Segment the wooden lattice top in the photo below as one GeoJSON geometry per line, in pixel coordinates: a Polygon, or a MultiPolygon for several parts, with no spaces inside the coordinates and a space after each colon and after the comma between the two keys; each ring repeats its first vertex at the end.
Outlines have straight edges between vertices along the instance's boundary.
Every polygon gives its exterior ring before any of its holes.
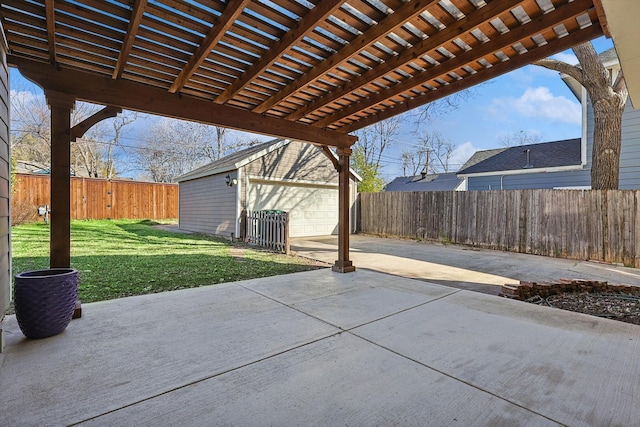
{"type": "Polygon", "coordinates": [[[345,1],[323,0],[68,0],[2,0],[2,21],[12,58],[53,64],[60,69],[73,69],[193,97],[260,116],[291,122],[345,134],[476,84],[603,34],[593,0],[352,0],[345,1]]]}

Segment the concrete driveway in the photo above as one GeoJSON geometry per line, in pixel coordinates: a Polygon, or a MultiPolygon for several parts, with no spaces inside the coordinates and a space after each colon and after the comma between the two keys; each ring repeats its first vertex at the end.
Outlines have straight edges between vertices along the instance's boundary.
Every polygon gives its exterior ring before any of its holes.
{"type": "MultiPolygon", "coordinates": [[[[612,284],[626,284],[640,286],[640,271],[636,269],[594,262],[554,258],[473,248],[459,245],[447,245],[401,239],[385,238],[361,235],[351,235],[350,253],[356,267],[440,284],[457,288],[497,295],[501,286],[508,283],[517,283],[521,280],[528,281],[556,281],[562,278],[604,280],[612,284]]],[[[299,255],[330,263],[334,263],[337,253],[337,236],[301,238],[292,239],[291,249],[299,255]]]]}

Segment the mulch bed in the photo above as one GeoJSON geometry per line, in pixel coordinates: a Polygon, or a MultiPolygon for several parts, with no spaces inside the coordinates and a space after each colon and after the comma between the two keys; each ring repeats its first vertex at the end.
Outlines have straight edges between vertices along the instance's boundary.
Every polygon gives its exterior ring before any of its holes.
{"type": "Polygon", "coordinates": [[[615,320],[640,325],[640,297],[627,294],[585,293],[565,293],[553,295],[546,298],[535,296],[524,301],[531,303],[562,309],[615,320]]]}
{"type": "Polygon", "coordinates": [[[531,282],[521,281],[519,285],[507,284],[502,287],[500,295],[508,298],[515,299],[534,304],[552,307],[620,321],[633,324],[640,325],[640,287],[625,285],[613,285],[603,281],[575,280],[562,279],[557,282],[531,282]]]}

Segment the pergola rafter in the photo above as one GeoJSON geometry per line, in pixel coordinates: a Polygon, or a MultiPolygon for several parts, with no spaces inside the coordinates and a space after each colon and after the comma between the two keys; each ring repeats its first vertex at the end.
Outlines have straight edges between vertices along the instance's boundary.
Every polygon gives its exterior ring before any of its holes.
{"type": "MultiPolygon", "coordinates": [[[[326,60],[319,66],[314,68],[281,90],[276,94],[258,106],[252,111],[261,113],[268,110],[279,102],[286,99],[297,91],[303,89],[312,82],[341,65],[351,57],[364,49],[368,48],[392,31],[400,25],[413,19],[423,13],[425,7],[436,2],[438,0],[420,0],[413,3],[406,3],[393,13],[387,16],[368,31],[362,34],[326,60]]],[[[293,118],[293,113],[289,118],[293,118]]]]}
{"type": "MultiPolygon", "coordinates": [[[[460,91],[463,85],[461,80],[456,80],[436,90],[431,91],[416,97],[408,98],[393,104],[392,108],[378,109],[373,112],[369,113],[367,117],[361,120],[353,122],[340,128],[343,131],[353,132],[378,122],[415,109],[431,102],[460,91]]],[[[528,64],[530,60],[542,59],[555,54],[553,46],[546,45],[535,49],[535,54],[529,57],[518,57],[505,62],[501,62],[491,66],[487,73],[493,77],[497,77],[501,75],[528,64]]],[[[573,34],[563,38],[563,45],[569,47],[591,40],[600,33],[599,28],[593,28],[582,32],[573,34]]],[[[465,78],[464,87],[468,87],[469,84],[479,84],[485,81],[486,76],[476,73],[465,78]]]]}
{"type": "MultiPolygon", "coordinates": [[[[500,2],[494,2],[467,15],[455,26],[450,26],[433,34],[394,57],[390,58],[378,67],[373,68],[350,81],[338,89],[318,99],[312,104],[304,108],[299,109],[288,116],[288,120],[296,120],[337,100],[386,75],[406,66],[413,61],[427,62],[420,59],[429,54],[433,55],[434,51],[445,45],[450,44],[455,39],[461,36],[459,28],[463,27],[474,29],[483,24],[510,11],[520,3],[518,0],[505,0],[500,2]]],[[[440,8],[439,2],[429,10],[435,12],[434,8],[440,8]]]]}
{"type": "Polygon", "coordinates": [[[297,23],[295,27],[288,32],[268,51],[267,55],[263,57],[245,72],[240,79],[232,84],[213,101],[219,104],[223,104],[243,89],[260,74],[273,64],[284,52],[290,49],[293,44],[297,43],[312,29],[316,27],[318,23],[323,21],[339,8],[343,2],[342,0],[323,0],[297,23]]]}
{"type": "Polygon", "coordinates": [[[148,0],[135,0],[132,8],[132,12],[127,31],[124,40],[113,74],[113,79],[118,79],[121,77],[128,60],[130,54],[141,22],[147,1],[148,0]]]}
{"type": "MultiPolygon", "coordinates": [[[[496,54],[519,43],[533,56],[535,50],[541,48],[533,40],[529,34],[537,35],[544,32],[553,22],[569,26],[576,16],[584,14],[584,4],[590,0],[576,0],[560,7],[551,12],[535,17],[528,24],[510,29],[506,35],[483,43],[478,41],[476,45],[454,57],[448,58],[437,64],[423,71],[415,71],[413,75],[405,80],[364,98],[360,101],[321,120],[316,121],[312,125],[322,128],[350,116],[398,96],[403,95],[410,98],[410,91],[428,84],[432,87],[440,86],[435,79],[440,79],[449,85],[453,82],[464,81],[461,75],[478,75],[478,69],[472,74],[462,68],[481,59],[486,60],[489,68],[502,63],[506,64],[504,73],[523,65],[518,62],[508,64],[513,58],[507,56],[500,58],[496,54]],[[452,78],[451,72],[455,72],[459,79],[452,78]]],[[[364,74],[352,84],[353,87],[346,88],[342,94],[350,93],[380,77],[382,73],[378,72],[368,76],[364,74]]],[[[390,69],[397,69],[411,57],[410,50],[407,55],[397,58],[397,63],[388,65],[390,69]]],[[[575,31],[564,37],[572,35],[581,36],[580,31],[575,31]]],[[[547,56],[539,53],[534,56],[540,59],[547,56]]],[[[569,46],[575,44],[571,38],[564,42],[570,41],[569,46]]],[[[514,50],[514,59],[521,55],[514,50]]],[[[340,97],[341,93],[336,93],[335,97],[340,97]]],[[[313,109],[322,108],[320,104],[313,109]]],[[[323,97],[318,103],[323,104],[323,97]]],[[[595,14],[595,10],[590,13],[595,14]]]]}
{"type": "Polygon", "coordinates": [[[49,57],[49,61],[52,65],[56,63],[56,45],[55,22],[55,11],[54,0],[45,0],[46,22],[47,37],[49,57]]]}
{"type": "Polygon", "coordinates": [[[249,0],[230,0],[227,4],[221,16],[215,20],[211,29],[170,87],[169,92],[174,93],[180,90],[203,63],[214,48],[233,24],[237,17],[241,14],[249,0]]]}
{"type": "MultiPolygon", "coordinates": [[[[53,57],[60,67],[81,70],[189,96],[229,108],[229,115],[238,110],[344,133],[385,115],[384,110],[396,108],[403,99],[444,96],[451,84],[460,89],[493,76],[490,65],[479,66],[477,60],[484,59],[491,65],[524,57],[512,64],[526,64],[534,49],[522,49],[523,40],[535,37],[536,46],[548,45],[551,54],[566,48],[565,37],[577,33],[602,34],[602,12],[598,13],[593,0],[370,0],[295,2],[280,0],[262,2],[257,0],[157,1],[135,0],[85,0],[78,2],[59,0],[4,0],[0,9],[12,57],[22,57],[34,61],[51,62],[53,57]],[[454,82],[445,72],[437,77],[438,82],[425,80],[423,74],[432,75],[439,66],[443,70],[453,64],[463,64],[454,71],[463,80],[454,82]],[[483,46],[487,43],[503,46],[498,60],[483,46]],[[561,11],[568,8],[578,11],[570,18],[563,18],[561,11]],[[518,47],[512,45],[515,31],[519,34],[518,47]],[[547,14],[543,24],[533,23],[547,14]]],[[[576,34],[572,39],[583,39],[576,34]]]]}

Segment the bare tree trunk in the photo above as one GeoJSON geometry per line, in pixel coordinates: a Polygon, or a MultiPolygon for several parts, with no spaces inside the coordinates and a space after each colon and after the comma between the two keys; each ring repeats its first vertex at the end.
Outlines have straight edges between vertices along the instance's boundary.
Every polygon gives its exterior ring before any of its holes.
{"type": "Polygon", "coordinates": [[[619,98],[615,97],[608,99],[602,99],[594,103],[594,123],[593,146],[591,174],[592,189],[619,189],[619,170],[622,128],[622,117],[624,108],[624,104],[620,105],[619,98]]]}
{"type": "Polygon", "coordinates": [[[573,51],[581,66],[575,66],[553,59],[548,58],[535,62],[535,64],[564,73],[572,77],[584,87],[589,95],[594,109],[594,123],[593,146],[591,174],[591,188],[596,189],[619,189],[619,169],[622,138],[622,117],[628,95],[624,74],[620,70],[615,81],[611,83],[611,76],[600,60],[591,43],[587,42],[574,47],[573,51]]]}

